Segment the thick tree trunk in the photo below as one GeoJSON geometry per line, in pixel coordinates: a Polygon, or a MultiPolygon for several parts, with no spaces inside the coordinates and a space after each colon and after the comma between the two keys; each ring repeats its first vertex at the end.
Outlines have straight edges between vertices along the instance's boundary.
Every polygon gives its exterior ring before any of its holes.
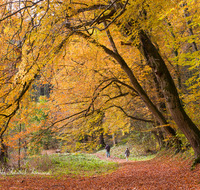
{"type": "Polygon", "coordinates": [[[166,105],[164,101],[164,96],[161,90],[161,88],[158,81],[156,75],[155,77],[155,73],[153,73],[153,78],[155,87],[157,94],[157,98],[160,100],[158,105],[158,109],[162,112],[166,112],[166,105]]]}
{"type": "Polygon", "coordinates": [[[165,63],[161,56],[146,34],[142,29],[139,34],[140,42],[138,48],[155,74],[161,86],[162,91],[164,96],[169,110],[173,119],[176,123],[179,128],[184,134],[186,136],[195,152],[195,156],[198,157],[200,154],[200,132],[196,125],[195,125],[186,113],[183,108],[181,104],[177,90],[173,80],[165,63]]]}

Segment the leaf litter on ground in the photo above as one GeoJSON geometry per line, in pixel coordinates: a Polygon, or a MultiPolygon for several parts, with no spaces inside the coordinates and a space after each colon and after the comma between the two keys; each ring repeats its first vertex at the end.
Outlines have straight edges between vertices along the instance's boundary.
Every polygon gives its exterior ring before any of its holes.
{"type": "Polygon", "coordinates": [[[57,177],[31,176],[25,175],[27,176],[0,177],[0,189],[5,190],[13,190],[11,189],[24,190],[45,190],[49,189],[54,190],[54,189],[59,190],[63,189],[70,190],[82,190],[86,189],[101,190],[164,190],[175,190],[179,189],[186,190],[196,190],[200,189],[200,165],[197,165],[195,169],[191,171],[190,169],[192,162],[191,160],[186,160],[166,158],[159,159],[155,158],[151,160],[143,161],[128,161],[128,162],[124,159],[114,158],[116,157],[107,158],[102,155],[96,155],[100,158],[105,160],[118,162],[120,165],[119,169],[111,173],[98,176],[84,177],[76,177],[74,178],[66,175],[59,178],[57,177]]]}

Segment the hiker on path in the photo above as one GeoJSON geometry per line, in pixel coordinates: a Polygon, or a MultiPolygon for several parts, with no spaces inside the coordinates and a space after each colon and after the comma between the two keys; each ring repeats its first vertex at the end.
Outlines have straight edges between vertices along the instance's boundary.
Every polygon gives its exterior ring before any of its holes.
{"type": "Polygon", "coordinates": [[[126,148],[125,153],[126,161],[128,161],[128,158],[130,154],[130,152],[128,148],[126,148]]]}
{"type": "Polygon", "coordinates": [[[110,157],[110,146],[108,144],[105,146],[106,152],[107,157],[110,157]]]}

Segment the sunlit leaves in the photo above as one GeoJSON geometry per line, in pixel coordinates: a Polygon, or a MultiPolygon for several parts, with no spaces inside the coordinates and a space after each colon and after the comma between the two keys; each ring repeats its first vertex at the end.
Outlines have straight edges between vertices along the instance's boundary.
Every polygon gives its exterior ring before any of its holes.
{"type": "MultiPolygon", "coordinates": [[[[69,139],[73,141],[78,138],[78,133],[84,138],[86,134],[90,135],[97,131],[98,127],[90,130],[95,120],[92,116],[97,111],[104,112],[106,118],[102,125],[105,129],[104,133],[111,134],[119,130],[123,132],[129,132],[129,121],[122,110],[131,115],[151,118],[151,114],[133,90],[126,86],[131,84],[127,76],[114,59],[104,52],[102,45],[113,51],[113,47],[109,40],[104,29],[109,22],[109,31],[120,54],[134,73],[138,81],[145,90],[152,101],[157,105],[164,100],[157,96],[151,71],[137,49],[132,45],[138,45],[138,31],[141,29],[147,32],[152,41],[168,65],[171,74],[178,84],[177,76],[180,74],[184,88],[179,90],[186,102],[192,103],[187,108],[189,112],[194,113],[195,104],[199,104],[195,97],[199,96],[197,90],[199,86],[197,79],[199,75],[199,51],[194,51],[190,45],[195,42],[199,45],[199,3],[195,1],[171,1],[149,0],[145,1],[135,0],[130,0],[123,14],[117,17],[118,13],[111,14],[114,8],[105,1],[83,0],[78,2],[68,1],[40,1],[36,6],[30,1],[25,5],[30,6],[2,21],[0,45],[3,47],[0,53],[1,58],[0,71],[0,102],[2,121],[2,127],[7,122],[6,117],[11,118],[21,107],[21,122],[28,126],[28,122],[25,118],[27,111],[23,110],[23,106],[29,110],[32,104],[27,106],[26,93],[39,75],[39,83],[51,83],[51,96],[48,105],[51,110],[48,114],[49,127],[54,131],[60,131],[63,139],[69,139]],[[76,32],[82,32],[88,36],[87,40],[79,36],[76,32]],[[126,35],[120,33],[125,26],[130,29],[126,35]],[[188,31],[191,26],[195,35],[190,35],[188,31]],[[187,92],[192,93],[188,97],[183,94],[187,92]],[[187,7],[189,15],[184,16],[187,7]],[[96,44],[89,43],[94,39],[96,44]],[[111,81],[115,79],[121,82],[111,81]],[[181,67],[179,72],[177,66],[181,67]]],[[[32,119],[39,122],[37,130],[45,125],[39,113],[32,119]]],[[[12,12],[6,9],[1,14],[2,19],[12,12]]],[[[14,10],[20,9],[19,5],[15,3],[14,10]]]]}

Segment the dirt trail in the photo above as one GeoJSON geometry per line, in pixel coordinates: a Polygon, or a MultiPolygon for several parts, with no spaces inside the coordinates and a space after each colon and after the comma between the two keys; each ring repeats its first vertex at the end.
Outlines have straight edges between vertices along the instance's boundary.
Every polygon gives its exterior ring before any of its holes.
{"type": "Polygon", "coordinates": [[[0,177],[0,189],[5,190],[72,190],[200,190],[200,166],[197,166],[196,170],[190,171],[191,162],[185,161],[178,161],[178,159],[162,159],[155,159],[147,161],[128,161],[115,158],[106,158],[100,155],[96,155],[103,159],[110,160],[119,162],[121,166],[118,170],[110,174],[99,176],[87,177],[73,178],[65,176],[59,179],[54,177],[28,176],[17,176],[6,178],[0,177]]]}
{"type": "MultiPolygon", "coordinates": [[[[126,159],[120,159],[111,155],[112,156],[107,158],[106,156],[105,156],[101,154],[96,153],[95,155],[101,159],[104,160],[112,161],[117,162],[121,164],[123,163],[127,163],[126,159]]],[[[128,162],[133,162],[129,160],[128,162]]]]}

